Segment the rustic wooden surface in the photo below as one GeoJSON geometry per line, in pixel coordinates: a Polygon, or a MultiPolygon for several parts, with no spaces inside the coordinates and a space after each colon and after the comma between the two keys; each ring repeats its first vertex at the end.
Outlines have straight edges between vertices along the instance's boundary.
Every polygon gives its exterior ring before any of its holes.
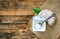
{"type": "MultiPolygon", "coordinates": [[[[36,0],[38,1],[34,0],[19,0],[21,1],[15,0],[8,0],[10,1],[6,0],[7,1],[2,3],[6,5],[5,6],[5,7],[4,7],[5,9],[2,9],[0,12],[0,15],[30,15],[34,14],[33,11],[33,7],[37,7],[35,6],[39,7],[46,1],[44,0],[36,0]],[[9,8],[6,8],[5,8],[6,6],[7,7],[9,8]]],[[[1,8],[3,8],[2,4],[0,4],[1,6],[1,8]]]]}
{"type": "MultiPolygon", "coordinates": [[[[8,2],[8,3],[6,3],[6,7],[4,8],[2,6],[0,8],[3,8],[3,9],[0,9],[0,15],[22,15],[23,17],[24,15],[27,16],[27,15],[34,15],[33,7],[36,7],[37,6],[37,7],[41,7],[42,4],[45,2],[45,0],[19,0],[19,1],[18,0],[6,0],[6,2],[8,2]],[[16,2],[17,4],[15,4],[16,2]],[[6,7],[8,7],[7,9],[6,7]]],[[[1,32],[8,32],[8,33],[11,33],[11,32],[21,32],[19,33],[20,34],[21,39],[40,39],[38,36],[35,35],[33,32],[28,30],[29,29],[29,27],[27,28],[27,30],[23,29],[23,27],[21,27],[22,29],[16,29],[19,28],[17,25],[15,25],[12,28],[14,28],[15,30],[9,30],[9,29],[11,29],[11,27],[6,26],[5,25],[3,26],[3,25],[0,25],[1,26],[0,29],[2,28],[2,30],[0,30],[1,32]],[[8,29],[8,30],[3,30],[3,28],[8,29]],[[17,26],[16,28],[15,26],[17,26]],[[24,37],[23,35],[25,35],[24,37]],[[25,30],[25,31],[24,30],[25,30]],[[24,32],[24,33],[23,32],[24,32]]],[[[28,26],[31,26],[31,23],[30,22],[28,26]]],[[[2,0],[0,0],[1,2],[2,0]]],[[[29,20],[31,20],[31,18],[29,20]]],[[[13,36],[12,38],[14,38],[13,36]]],[[[5,0],[2,1],[5,1],[5,0]]],[[[23,18],[26,19],[26,18],[23,18]]],[[[5,2],[4,2],[5,3],[5,2]]],[[[8,17],[7,18],[8,18],[8,17]]],[[[12,25],[11,25],[12,26],[12,25]]],[[[25,25],[24,26],[25,26],[25,25]]],[[[19,38],[20,39],[20,38],[19,38]]]]}

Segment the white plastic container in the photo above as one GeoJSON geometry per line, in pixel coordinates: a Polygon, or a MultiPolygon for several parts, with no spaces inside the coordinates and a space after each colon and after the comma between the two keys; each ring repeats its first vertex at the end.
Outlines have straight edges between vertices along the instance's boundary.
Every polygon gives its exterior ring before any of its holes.
{"type": "Polygon", "coordinates": [[[35,31],[39,31],[43,32],[46,31],[46,22],[45,22],[41,24],[38,24],[44,21],[45,19],[42,17],[38,16],[34,16],[32,20],[32,30],[35,31]]]}

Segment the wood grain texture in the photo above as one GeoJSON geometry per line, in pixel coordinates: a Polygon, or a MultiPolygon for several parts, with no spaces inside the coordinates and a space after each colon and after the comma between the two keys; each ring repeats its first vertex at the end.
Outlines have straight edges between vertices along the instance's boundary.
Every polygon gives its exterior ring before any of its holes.
{"type": "MultiPolygon", "coordinates": [[[[29,15],[29,14],[31,15],[34,14],[33,8],[37,6],[37,7],[40,7],[45,2],[45,0],[38,0],[37,2],[36,0],[31,0],[29,1],[29,0],[25,0],[21,2],[21,1],[18,1],[18,0],[6,0],[6,2],[4,1],[4,2],[2,2],[2,5],[0,5],[1,6],[3,5],[3,3],[6,5],[9,5],[7,6],[8,8],[0,10],[0,15],[29,15]],[[6,4],[6,3],[8,3],[6,4]],[[25,13],[27,13],[25,14],[25,13]],[[5,3],[4,2],[5,2],[5,3]]],[[[1,2],[1,1],[0,1],[1,2]]]]}
{"type": "MultiPolygon", "coordinates": [[[[20,15],[21,17],[23,18],[22,20],[26,19],[27,20],[28,19],[30,21],[32,20],[32,16],[35,15],[34,11],[33,10],[34,7],[41,7],[46,0],[6,0],[6,2],[9,2],[9,5],[7,6],[8,8],[2,10],[0,10],[0,15],[20,15]],[[23,15],[24,17],[22,17],[23,15]],[[26,18],[25,16],[27,16],[26,18]],[[30,17],[29,17],[30,16],[30,17]]],[[[10,25],[9,26],[7,25],[5,26],[5,25],[0,25],[1,27],[0,27],[0,32],[7,32],[7,33],[18,32],[19,31],[21,39],[40,39],[32,32],[31,31],[28,31],[29,27],[31,26],[31,23],[30,22],[28,22],[29,25],[24,25],[25,27],[19,27],[20,25],[11,25],[11,26],[10,25]],[[27,28],[27,29],[24,29],[24,28],[27,28]],[[4,31],[3,29],[5,29],[4,31]],[[9,29],[11,29],[10,31],[9,29]],[[24,37],[23,35],[25,35],[24,37]],[[11,26],[13,26],[11,27],[11,26]],[[24,30],[26,30],[24,31],[24,30]],[[23,33],[23,32],[25,32],[23,33]],[[22,28],[22,29],[21,29],[22,28]],[[13,30],[12,30],[13,29],[13,30]]],[[[7,20],[12,20],[13,19],[14,20],[15,18],[12,17],[9,18],[9,17],[5,17],[6,19],[5,20],[7,19],[7,20]],[[11,18],[12,18],[12,19],[11,18]]],[[[16,20],[20,18],[16,18],[16,20]]],[[[1,2],[2,0],[0,0],[1,2]]],[[[21,20],[21,18],[20,19],[21,20]]],[[[14,37],[12,39],[13,39],[14,37]]],[[[4,0],[3,1],[4,1],[4,0]]],[[[7,4],[6,5],[7,5],[7,4]]],[[[4,20],[4,19],[3,20],[4,20]]]]}

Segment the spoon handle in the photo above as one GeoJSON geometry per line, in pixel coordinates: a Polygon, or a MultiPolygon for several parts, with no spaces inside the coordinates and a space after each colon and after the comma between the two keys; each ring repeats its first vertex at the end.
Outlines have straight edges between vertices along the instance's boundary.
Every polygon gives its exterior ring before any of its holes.
{"type": "Polygon", "coordinates": [[[52,14],[52,15],[47,18],[47,19],[42,22],[43,24],[45,22],[52,17],[56,16],[55,15],[55,13],[52,14]]]}

